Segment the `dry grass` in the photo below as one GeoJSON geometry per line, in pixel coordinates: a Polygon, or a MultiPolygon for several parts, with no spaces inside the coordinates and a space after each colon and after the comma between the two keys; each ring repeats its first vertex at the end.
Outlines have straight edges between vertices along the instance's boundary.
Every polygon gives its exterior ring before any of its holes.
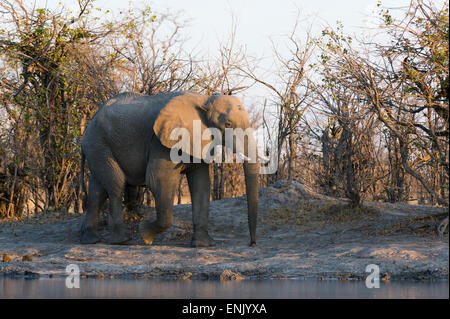
{"type": "Polygon", "coordinates": [[[327,222],[332,223],[341,223],[357,221],[375,218],[379,216],[379,212],[372,208],[364,206],[360,206],[355,208],[351,207],[348,203],[341,203],[339,204],[333,204],[327,207],[322,212],[327,222]]]}
{"type": "Polygon", "coordinates": [[[279,208],[271,210],[262,216],[261,221],[264,224],[275,226],[292,225],[306,225],[312,223],[324,223],[331,224],[352,222],[371,219],[378,217],[379,213],[375,209],[365,206],[353,208],[347,202],[336,200],[326,200],[310,201],[304,200],[297,209],[279,208]]]}
{"type": "MultiPolygon", "coordinates": [[[[373,235],[381,235],[404,234],[409,234],[424,237],[437,236],[437,226],[442,220],[442,216],[437,215],[435,216],[424,216],[411,218],[400,221],[394,224],[390,225],[373,235]]],[[[448,235],[448,231],[446,234],[448,235]]]]}

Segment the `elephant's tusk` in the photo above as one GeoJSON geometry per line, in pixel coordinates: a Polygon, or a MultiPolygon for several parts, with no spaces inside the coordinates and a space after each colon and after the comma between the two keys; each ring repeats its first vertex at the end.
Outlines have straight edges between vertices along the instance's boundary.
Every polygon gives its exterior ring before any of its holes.
{"type": "MultiPolygon", "coordinates": [[[[262,160],[265,163],[269,162],[270,160],[268,157],[258,154],[258,158],[262,160]]],[[[251,159],[243,154],[244,153],[238,152],[239,157],[243,160],[248,161],[251,159]]]]}
{"type": "Polygon", "coordinates": [[[239,152],[237,153],[239,157],[243,160],[248,161],[251,159],[243,154],[244,153],[239,152]]]}
{"type": "Polygon", "coordinates": [[[267,157],[258,153],[258,158],[262,160],[262,161],[266,163],[270,161],[270,158],[267,157]]]}

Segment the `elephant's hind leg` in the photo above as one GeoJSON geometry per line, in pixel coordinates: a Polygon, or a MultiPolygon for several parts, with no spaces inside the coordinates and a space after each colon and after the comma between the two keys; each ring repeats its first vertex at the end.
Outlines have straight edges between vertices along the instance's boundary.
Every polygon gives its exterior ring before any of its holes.
{"type": "MultiPolygon", "coordinates": [[[[105,241],[111,244],[121,244],[131,239],[131,237],[128,233],[123,220],[122,197],[125,187],[125,175],[121,168],[107,148],[100,150],[90,156],[95,160],[88,161],[90,169],[98,183],[106,193],[109,199],[109,205],[110,215],[108,225],[109,223],[109,234],[105,241]]],[[[94,210],[98,212],[98,209],[94,210]]]]}
{"type": "Polygon", "coordinates": [[[138,211],[140,207],[143,202],[144,196],[144,190],[142,187],[129,185],[127,184],[125,188],[124,195],[124,202],[128,213],[131,213],[137,216],[140,215],[138,211]]]}
{"type": "Polygon", "coordinates": [[[98,220],[99,212],[100,208],[106,199],[106,193],[104,189],[98,182],[92,174],[89,180],[88,205],[86,214],[81,227],[80,236],[80,242],[83,244],[92,244],[96,243],[100,241],[100,237],[98,233],[98,220]]]}
{"type": "Polygon", "coordinates": [[[109,229],[109,235],[106,241],[111,244],[122,244],[130,240],[131,238],[124,223],[123,215],[122,202],[123,195],[125,188],[125,176],[122,170],[115,160],[111,158],[107,161],[108,170],[104,172],[103,180],[104,186],[108,195],[110,208],[109,229]]]}

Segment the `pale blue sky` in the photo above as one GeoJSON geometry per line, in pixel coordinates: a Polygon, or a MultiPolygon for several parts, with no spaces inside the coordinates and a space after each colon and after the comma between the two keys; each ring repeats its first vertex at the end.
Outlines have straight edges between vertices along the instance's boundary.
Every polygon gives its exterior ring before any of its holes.
{"type": "MultiPolygon", "coordinates": [[[[143,4],[149,4],[156,13],[168,11],[174,13],[178,12],[179,17],[189,21],[189,26],[184,32],[190,39],[186,46],[191,47],[197,47],[199,43],[202,48],[212,53],[217,47],[219,41],[225,41],[231,30],[232,14],[236,18],[238,30],[237,35],[238,43],[247,47],[247,53],[258,56],[266,56],[271,55],[272,47],[271,39],[277,46],[285,41],[285,35],[291,31],[298,17],[303,21],[308,20],[301,27],[312,24],[314,33],[319,33],[327,25],[335,26],[337,20],[343,21],[346,31],[354,33],[367,32],[362,29],[368,26],[371,13],[379,0],[316,0],[312,1],[298,0],[143,0],[97,0],[95,6],[116,11],[127,8],[130,4],[138,9],[143,4]]],[[[76,0],[37,0],[37,4],[56,8],[60,2],[66,7],[76,10],[78,6],[76,0]]],[[[390,7],[408,6],[410,0],[382,0],[383,6],[390,7]]],[[[301,39],[304,35],[303,28],[298,28],[297,34],[301,39]]]]}
{"type": "MultiPolygon", "coordinates": [[[[327,24],[334,26],[337,20],[342,21],[347,31],[352,32],[362,32],[362,28],[367,27],[370,16],[379,0],[316,0],[312,1],[298,0],[172,0],[140,0],[131,2],[133,6],[138,7],[142,3],[149,4],[157,12],[165,11],[178,12],[180,17],[190,21],[190,27],[185,31],[191,40],[187,45],[196,46],[199,42],[205,49],[216,50],[219,41],[224,41],[231,31],[232,15],[236,18],[238,30],[237,35],[238,43],[246,46],[249,54],[258,56],[271,54],[272,46],[270,39],[277,45],[285,40],[285,35],[292,31],[294,24],[298,17],[302,20],[307,20],[303,27],[313,23],[314,32],[319,33],[327,24]]],[[[98,0],[97,5],[114,8],[127,8],[128,2],[121,0],[98,0]]],[[[390,7],[396,7],[408,5],[410,0],[384,0],[383,5],[390,7]]],[[[297,32],[299,37],[303,37],[303,31],[300,27],[297,32]]]]}

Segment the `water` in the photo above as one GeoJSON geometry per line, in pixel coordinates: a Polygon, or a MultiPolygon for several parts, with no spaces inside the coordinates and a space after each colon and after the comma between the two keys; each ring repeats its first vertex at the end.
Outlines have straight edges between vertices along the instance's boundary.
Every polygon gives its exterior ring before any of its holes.
{"type": "Polygon", "coordinates": [[[395,281],[387,283],[381,282],[380,288],[367,289],[364,281],[328,281],[306,280],[251,280],[222,282],[218,281],[145,279],[138,280],[130,279],[81,279],[79,288],[66,288],[64,278],[17,279],[0,277],[0,298],[135,298],[194,299],[198,298],[217,299],[276,299],[333,298],[384,298],[388,299],[395,298],[449,298],[449,282],[425,282],[395,281]]]}

